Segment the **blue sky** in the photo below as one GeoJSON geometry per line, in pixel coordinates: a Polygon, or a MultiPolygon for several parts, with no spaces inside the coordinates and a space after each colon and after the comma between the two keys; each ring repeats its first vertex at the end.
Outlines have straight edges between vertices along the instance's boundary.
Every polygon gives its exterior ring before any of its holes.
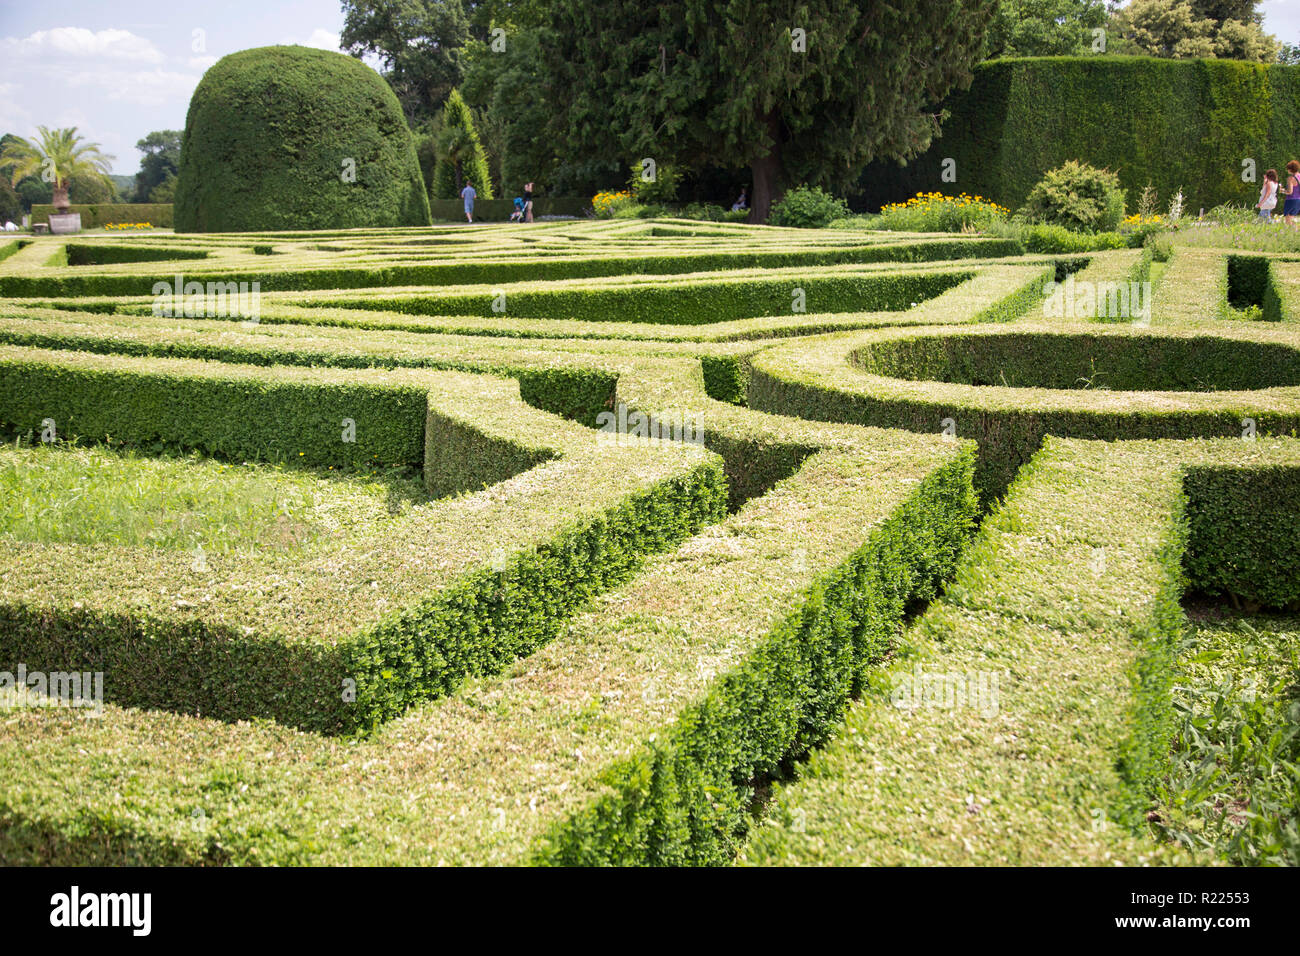
{"type": "Polygon", "coordinates": [[[189,99],[204,71],[221,56],[243,49],[288,42],[336,50],[343,21],[340,0],[49,0],[42,5],[0,0],[0,131],[32,136],[37,124],[55,127],[73,126],[114,156],[113,173],[132,174],[139,168],[140,155],[134,144],[151,130],[183,128],[189,99]]]}
{"type": "MultiPolygon", "coordinates": [[[[336,50],[343,19],[339,0],[52,0],[39,4],[0,0],[0,131],[32,136],[37,124],[55,127],[74,126],[114,156],[113,172],[132,175],[138,168],[140,155],[133,145],[152,129],[182,129],[190,95],[205,69],[222,56],[241,49],[290,42],[336,50]]],[[[1300,0],[1269,0],[1262,4],[1266,29],[1288,42],[1300,42],[1300,0]]]]}

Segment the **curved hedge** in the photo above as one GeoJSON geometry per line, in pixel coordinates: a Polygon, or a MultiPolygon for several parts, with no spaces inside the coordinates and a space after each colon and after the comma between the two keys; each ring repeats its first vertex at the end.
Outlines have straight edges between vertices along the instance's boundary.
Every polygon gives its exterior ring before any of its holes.
{"type": "Polygon", "coordinates": [[[396,97],[381,77],[358,60],[337,53],[302,47],[277,46],[246,50],[224,57],[205,74],[192,97],[186,122],[175,200],[175,229],[180,232],[247,231],[422,225],[431,223],[428,202],[412,139],[396,97]]]}
{"type": "Polygon", "coordinates": [[[1046,171],[1072,158],[1117,172],[1132,207],[1149,181],[1164,205],[1181,185],[1192,212],[1226,202],[1254,203],[1265,168],[1282,168],[1300,146],[1300,67],[1221,60],[1172,60],[1134,57],[1040,57],[987,62],[978,67],[970,89],[953,95],[944,105],[951,113],[930,150],[902,169],[887,163],[873,164],[862,178],[863,196],[870,209],[928,189],[979,194],[1016,209],[1046,171]],[[939,180],[944,158],[956,160],[956,183],[939,180]],[[1256,183],[1242,183],[1242,159],[1256,162],[1256,183]]]}
{"type": "Polygon", "coordinates": [[[1283,329],[1245,327],[1144,330],[1127,326],[1024,324],[1013,326],[965,326],[958,335],[943,327],[895,328],[807,337],[765,349],[752,357],[748,397],[750,408],[802,418],[935,433],[948,428],[955,436],[976,438],[979,449],[975,484],[985,502],[1001,497],[1021,466],[1038,450],[1045,435],[1109,440],[1240,437],[1250,418],[1260,434],[1288,435],[1300,428],[1300,388],[1277,384],[1295,379],[1297,351],[1295,338],[1283,329]],[[1152,385],[1131,391],[1143,366],[1152,385]],[[1077,388],[1079,377],[1091,378],[1091,387],[1077,388]],[[1023,387],[1026,381],[1039,381],[1052,387],[1023,387]],[[933,374],[950,381],[919,380],[933,374]]]}

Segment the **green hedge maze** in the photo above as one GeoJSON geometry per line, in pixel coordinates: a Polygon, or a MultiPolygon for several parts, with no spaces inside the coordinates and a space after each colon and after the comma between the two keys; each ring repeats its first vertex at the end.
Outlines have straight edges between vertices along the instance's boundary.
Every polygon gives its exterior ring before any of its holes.
{"type": "MultiPolygon", "coordinates": [[[[294,232],[33,237],[0,253],[0,862],[15,864],[1174,864],[1224,861],[1216,845],[1170,837],[1183,711],[1177,705],[1196,614],[1252,615],[1300,633],[1300,266],[1283,256],[1178,247],[1152,289],[1141,249],[1055,257],[979,236],[780,229],[665,219],[294,232]]],[[[1256,860],[1297,862],[1294,813],[1256,860]]]]}

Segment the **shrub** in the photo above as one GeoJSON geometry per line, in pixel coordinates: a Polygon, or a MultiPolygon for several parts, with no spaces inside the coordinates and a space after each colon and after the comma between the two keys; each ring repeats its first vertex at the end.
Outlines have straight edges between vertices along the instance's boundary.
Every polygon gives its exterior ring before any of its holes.
{"type": "MultiPolygon", "coordinates": [[[[720,205],[692,203],[685,206],[680,213],[683,218],[714,222],[726,221],[729,211],[720,205]]],[[[748,211],[741,210],[744,214],[742,218],[747,217],[748,211]]]]}
{"type": "Polygon", "coordinates": [[[972,228],[984,228],[996,222],[1005,221],[1010,210],[980,196],[971,196],[965,193],[955,196],[947,196],[937,192],[919,193],[904,203],[885,205],[871,228],[908,231],[959,231],[972,228]]]}
{"type": "Polygon", "coordinates": [[[242,51],[225,57],[205,73],[192,97],[186,123],[176,195],[175,224],[180,232],[369,227],[430,224],[428,201],[409,129],[392,88],[370,68],[349,56],[317,49],[279,46],[242,51]]]}
{"type": "Polygon", "coordinates": [[[1153,261],[1160,262],[1168,262],[1173,254],[1173,245],[1171,237],[1165,233],[1148,235],[1144,241],[1144,247],[1150,250],[1153,261]]]}
{"type": "Polygon", "coordinates": [[[479,198],[489,200],[494,198],[487,157],[474,125],[471,112],[458,90],[453,89],[443,108],[441,126],[434,143],[435,165],[430,191],[430,199],[458,199],[467,179],[472,183],[479,198]]]}
{"type": "Polygon", "coordinates": [[[592,208],[596,218],[613,218],[615,210],[620,206],[631,201],[631,194],[628,190],[618,191],[605,190],[595,194],[592,199],[592,208]]]}
{"type": "Polygon", "coordinates": [[[836,219],[845,217],[850,213],[847,204],[842,200],[834,197],[820,188],[803,186],[787,191],[782,199],[773,205],[769,219],[770,225],[809,228],[823,228],[836,219]]]}
{"type": "Polygon", "coordinates": [[[647,180],[643,177],[643,166],[638,162],[632,166],[629,187],[630,191],[637,201],[649,205],[670,203],[675,200],[678,186],[681,176],[680,171],[675,167],[667,165],[656,165],[654,179],[647,180]]]}
{"type": "Polygon", "coordinates": [[[1142,245],[1142,235],[1127,235],[1115,232],[1080,233],[1059,225],[1014,223],[1013,222],[991,224],[988,230],[994,236],[1017,240],[1025,252],[1036,254],[1063,254],[1135,247],[1142,245]]]}
{"type": "Polygon", "coordinates": [[[1119,226],[1125,211],[1124,195],[1115,173],[1072,160],[1048,172],[1031,192],[1018,216],[1030,222],[1058,225],[1078,231],[1111,231],[1119,226]]]}

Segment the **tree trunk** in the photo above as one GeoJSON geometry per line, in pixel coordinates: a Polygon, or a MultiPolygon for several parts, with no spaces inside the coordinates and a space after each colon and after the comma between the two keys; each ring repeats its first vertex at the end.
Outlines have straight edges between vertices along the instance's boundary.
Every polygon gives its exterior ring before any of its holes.
{"type": "Polygon", "coordinates": [[[66,214],[70,206],[68,193],[69,189],[67,182],[57,181],[53,184],[52,204],[59,214],[66,214]]]}
{"type": "Polygon", "coordinates": [[[753,159],[750,165],[753,182],[753,189],[750,215],[747,222],[758,224],[767,223],[772,205],[781,199],[784,191],[782,161],[782,134],[780,121],[776,114],[768,114],[766,122],[771,145],[767,155],[753,159]]]}

